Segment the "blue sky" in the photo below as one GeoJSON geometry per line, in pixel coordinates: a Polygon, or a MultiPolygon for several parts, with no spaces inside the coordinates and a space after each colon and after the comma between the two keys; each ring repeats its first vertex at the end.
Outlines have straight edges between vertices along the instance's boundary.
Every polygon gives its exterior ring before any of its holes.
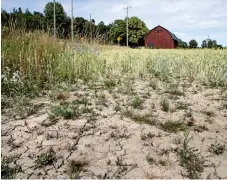
{"type": "MultiPolygon", "coordinates": [[[[91,12],[93,20],[94,18],[96,22],[104,21],[106,25],[117,19],[121,19],[125,18],[126,12],[123,7],[129,6],[133,7],[129,11],[129,16],[137,16],[144,21],[149,29],[151,29],[157,25],[161,25],[177,35],[177,37],[187,42],[192,39],[196,39],[200,46],[202,41],[208,37],[217,40],[217,43],[227,46],[227,0],[74,0],[74,17],[80,16],[89,19],[89,15],[91,12]]],[[[50,0],[2,0],[1,3],[2,9],[9,11],[14,8],[22,7],[23,10],[27,8],[32,12],[37,11],[43,12],[45,5],[50,0]]],[[[71,0],[55,0],[62,4],[67,14],[71,17],[71,0]]]]}

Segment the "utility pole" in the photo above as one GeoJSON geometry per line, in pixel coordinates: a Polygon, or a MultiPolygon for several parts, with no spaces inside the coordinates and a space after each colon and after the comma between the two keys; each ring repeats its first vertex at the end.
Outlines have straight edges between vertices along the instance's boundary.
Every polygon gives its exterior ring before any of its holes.
{"type": "Polygon", "coordinates": [[[126,19],[127,17],[126,21],[127,19],[127,24],[126,29],[127,33],[126,42],[128,48],[128,12],[131,7],[129,6],[123,9],[126,9],[126,19]]]}
{"type": "Polygon", "coordinates": [[[207,44],[207,48],[208,48],[209,36],[208,34],[207,44]]]}
{"type": "Polygon", "coordinates": [[[73,30],[74,32],[73,27],[73,0],[71,0],[71,30],[72,42],[74,38],[74,33],[73,30]]]}
{"type": "Polygon", "coordinates": [[[56,20],[55,7],[55,0],[53,0],[54,6],[54,36],[56,39],[56,20]]]}
{"type": "Polygon", "coordinates": [[[92,38],[92,23],[91,20],[92,22],[91,17],[91,12],[90,14],[90,41],[92,38]]]}

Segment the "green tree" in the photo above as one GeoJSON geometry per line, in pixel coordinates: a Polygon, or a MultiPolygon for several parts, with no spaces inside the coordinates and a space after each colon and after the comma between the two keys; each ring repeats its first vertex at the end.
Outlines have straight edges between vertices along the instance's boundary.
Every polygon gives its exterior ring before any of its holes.
{"type": "Polygon", "coordinates": [[[180,39],[180,41],[178,43],[178,48],[187,48],[188,45],[187,42],[185,42],[180,39]]]}
{"type": "Polygon", "coordinates": [[[197,48],[198,44],[197,41],[193,39],[193,41],[192,39],[189,43],[189,47],[192,48],[197,48]]]}
{"type": "Polygon", "coordinates": [[[97,26],[99,33],[100,34],[102,35],[103,34],[107,33],[107,25],[106,27],[103,21],[101,21],[97,26]]]}
{"type": "Polygon", "coordinates": [[[125,43],[126,37],[126,22],[124,20],[118,19],[117,20],[116,19],[112,25],[111,24],[110,33],[110,40],[115,43],[117,43],[117,37],[121,37],[120,45],[121,44],[123,45],[127,43],[125,43]]]}
{"type": "Polygon", "coordinates": [[[201,46],[203,48],[207,48],[208,47],[207,42],[207,40],[203,40],[201,46]]]}
{"type": "Polygon", "coordinates": [[[217,47],[217,41],[216,40],[212,40],[212,47],[215,48],[217,47]]]}
{"type": "Polygon", "coordinates": [[[1,22],[2,26],[8,26],[8,21],[10,16],[8,12],[7,14],[7,11],[3,10],[1,12],[1,22]]]}
{"type": "Polygon", "coordinates": [[[130,18],[128,23],[129,31],[129,44],[134,45],[143,45],[144,43],[143,44],[144,37],[149,31],[149,30],[144,22],[137,17],[136,18],[135,16],[130,18]]]}
{"type": "MultiPolygon", "coordinates": [[[[65,24],[67,24],[67,20],[68,20],[65,12],[63,7],[61,3],[57,2],[55,4],[56,23],[56,26],[58,34],[60,34],[63,30],[64,26],[66,29],[65,24]]],[[[52,30],[54,26],[54,3],[52,2],[50,2],[46,4],[44,11],[46,24],[47,24],[52,30]]]]}
{"type": "Polygon", "coordinates": [[[213,41],[210,39],[208,39],[208,43],[207,44],[208,48],[212,48],[213,46],[213,41]]]}

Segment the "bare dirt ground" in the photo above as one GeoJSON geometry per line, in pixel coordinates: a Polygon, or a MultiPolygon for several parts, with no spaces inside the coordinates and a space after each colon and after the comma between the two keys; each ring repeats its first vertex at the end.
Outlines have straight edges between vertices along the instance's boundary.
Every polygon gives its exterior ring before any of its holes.
{"type": "Polygon", "coordinates": [[[2,155],[5,159],[2,163],[2,173],[6,177],[14,172],[15,178],[56,178],[60,179],[73,178],[146,178],[150,179],[155,178],[227,178],[227,153],[225,145],[227,141],[227,94],[226,89],[211,88],[196,84],[192,84],[182,80],[181,83],[176,84],[164,82],[157,79],[150,79],[145,77],[140,79],[125,79],[120,81],[110,80],[88,83],[79,82],[68,91],[57,93],[53,95],[35,99],[32,103],[39,107],[37,111],[24,118],[18,116],[12,117],[6,114],[2,115],[1,137],[2,141],[2,155]],[[184,142],[187,138],[184,134],[186,125],[190,130],[189,136],[193,138],[184,146],[184,142]],[[183,156],[182,153],[187,151],[187,155],[183,156]],[[190,151],[189,147],[196,149],[190,151]]]}

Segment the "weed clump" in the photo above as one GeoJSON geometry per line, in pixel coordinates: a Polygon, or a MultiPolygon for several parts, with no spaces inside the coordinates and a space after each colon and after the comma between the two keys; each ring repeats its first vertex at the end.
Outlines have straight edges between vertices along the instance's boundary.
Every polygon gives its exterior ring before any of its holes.
{"type": "Polygon", "coordinates": [[[162,124],[161,125],[161,129],[168,132],[173,133],[178,133],[176,132],[180,131],[184,130],[185,126],[183,122],[177,121],[176,122],[172,121],[168,121],[162,124]]]}
{"type": "Polygon", "coordinates": [[[161,102],[161,106],[163,111],[168,112],[170,108],[169,105],[170,107],[169,102],[167,99],[163,99],[161,102]]]}
{"type": "Polygon", "coordinates": [[[68,176],[72,179],[79,179],[79,176],[80,172],[84,171],[86,166],[88,166],[88,162],[86,161],[81,161],[83,160],[79,161],[74,161],[74,160],[70,162],[68,166],[68,176]]]}
{"type": "Polygon", "coordinates": [[[61,116],[65,118],[66,119],[70,119],[74,117],[78,117],[79,115],[79,109],[77,105],[69,103],[65,103],[65,104],[57,106],[53,106],[51,109],[51,113],[56,116],[61,116]]]}
{"type": "Polygon", "coordinates": [[[209,149],[211,152],[217,155],[223,154],[225,150],[225,146],[226,145],[222,144],[216,142],[215,144],[211,144],[210,148],[209,149]]]}
{"type": "Polygon", "coordinates": [[[142,123],[152,125],[156,125],[156,121],[155,120],[150,118],[151,115],[149,114],[142,115],[140,114],[135,114],[128,110],[124,112],[124,114],[125,116],[130,118],[134,121],[138,123],[142,123]]]}
{"type": "Polygon", "coordinates": [[[142,109],[142,104],[143,102],[139,96],[135,96],[133,100],[131,106],[132,104],[133,109],[134,108],[142,109]]]}
{"type": "Polygon", "coordinates": [[[108,79],[110,80],[105,80],[104,83],[105,87],[110,88],[112,88],[116,86],[116,82],[112,79],[108,79]]]}
{"type": "Polygon", "coordinates": [[[21,170],[21,168],[17,166],[15,167],[11,167],[10,164],[11,163],[15,160],[16,157],[14,156],[11,157],[3,156],[1,158],[1,178],[4,179],[15,179],[16,175],[16,173],[20,172],[21,170]]]}
{"type": "Polygon", "coordinates": [[[184,140],[183,147],[182,149],[178,149],[176,150],[178,155],[180,159],[180,166],[184,167],[187,170],[188,176],[191,179],[199,179],[202,172],[203,172],[204,168],[204,163],[205,161],[203,157],[198,153],[196,149],[192,148],[189,147],[189,142],[192,138],[193,137],[189,137],[189,130],[187,129],[185,129],[184,134],[184,140]]]}
{"type": "Polygon", "coordinates": [[[35,161],[37,165],[37,167],[41,167],[52,164],[54,162],[55,158],[55,151],[54,153],[53,149],[51,149],[46,152],[41,153],[38,157],[37,155],[37,160],[35,161]]]}

